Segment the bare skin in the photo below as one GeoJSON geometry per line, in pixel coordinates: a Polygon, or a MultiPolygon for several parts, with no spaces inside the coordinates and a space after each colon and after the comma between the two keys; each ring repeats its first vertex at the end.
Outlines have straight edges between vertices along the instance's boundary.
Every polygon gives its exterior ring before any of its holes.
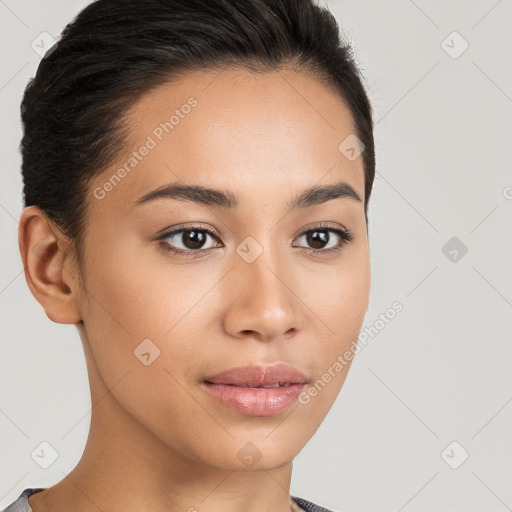
{"type": "Polygon", "coordinates": [[[364,177],[362,156],[349,161],[337,147],[354,129],[351,114],[339,96],[309,75],[283,70],[262,75],[234,69],[192,73],[145,94],[128,114],[131,149],[93,181],[87,195],[88,211],[84,255],[86,293],[80,293],[77,262],[68,239],[35,207],[27,207],[20,216],[19,241],[28,286],[53,322],[77,325],[86,358],[93,405],[89,437],[81,461],[63,480],[28,499],[35,512],[113,511],[289,512],[292,461],[321,423],[342,388],[349,364],[306,404],[298,402],[279,414],[268,416],[249,416],[213,400],[202,388],[205,377],[236,366],[285,362],[302,371],[313,385],[356,340],[369,304],[370,264],[364,209],[364,177]],[[233,192],[239,203],[236,209],[165,198],[134,205],[139,198],[158,187],[177,182],[233,192]],[[288,204],[306,189],[340,182],[348,183],[362,199],[337,198],[306,208],[290,210],[288,204]],[[304,233],[324,222],[333,228],[350,230],[354,238],[338,251],[326,252],[343,240],[330,230],[327,243],[315,253],[304,233]],[[177,227],[199,226],[213,228],[218,240],[207,233],[203,249],[191,249],[181,234],[157,243],[156,236],[177,227]],[[113,186],[103,186],[151,134],[157,145],[113,186]],[[158,140],[153,131],[192,97],[198,102],[172,129],[158,140]],[[236,248],[250,235],[264,251],[250,264],[237,253],[236,248]],[[147,338],[161,351],[150,365],[145,366],[133,352],[147,338]],[[262,458],[252,467],[245,465],[238,453],[248,442],[255,446],[262,458]],[[166,245],[203,253],[199,258],[165,251],[166,245]]]}

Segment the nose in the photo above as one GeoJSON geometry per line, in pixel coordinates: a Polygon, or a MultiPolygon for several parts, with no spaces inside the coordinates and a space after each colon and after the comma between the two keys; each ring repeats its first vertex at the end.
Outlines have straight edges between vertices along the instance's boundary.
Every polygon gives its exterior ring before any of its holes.
{"type": "Polygon", "coordinates": [[[265,251],[251,263],[241,260],[237,260],[235,274],[229,283],[228,293],[230,297],[229,306],[224,318],[224,327],[227,333],[236,338],[243,339],[252,338],[261,341],[269,342],[282,338],[288,338],[295,335],[301,329],[300,300],[294,293],[294,280],[291,267],[283,262],[278,262],[276,258],[271,258],[269,253],[265,251]]]}

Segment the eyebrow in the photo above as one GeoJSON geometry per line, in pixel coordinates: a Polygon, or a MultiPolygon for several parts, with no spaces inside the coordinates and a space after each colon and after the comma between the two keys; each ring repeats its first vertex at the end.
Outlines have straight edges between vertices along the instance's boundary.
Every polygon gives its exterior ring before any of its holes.
{"type": "MultiPolygon", "coordinates": [[[[172,183],[160,187],[144,195],[135,202],[135,205],[145,204],[158,199],[169,199],[181,201],[190,201],[202,205],[213,206],[231,209],[236,209],[239,203],[235,195],[230,191],[226,191],[195,185],[185,185],[177,183],[172,183]]],[[[347,198],[358,202],[362,202],[361,198],[351,185],[345,182],[338,182],[338,183],[322,186],[314,186],[302,192],[299,196],[294,198],[287,206],[291,209],[302,209],[324,203],[331,200],[340,198],[344,199],[347,198]]]]}

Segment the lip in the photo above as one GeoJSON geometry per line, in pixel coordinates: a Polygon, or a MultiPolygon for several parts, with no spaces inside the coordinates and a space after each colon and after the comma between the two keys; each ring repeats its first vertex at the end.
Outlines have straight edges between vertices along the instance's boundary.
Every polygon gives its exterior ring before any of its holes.
{"type": "Polygon", "coordinates": [[[307,382],[306,376],[295,368],[286,364],[281,363],[272,365],[252,365],[234,368],[206,378],[203,383],[204,388],[208,394],[226,406],[233,408],[247,415],[258,416],[268,416],[276,414],[286,409],[295,402],[305,386],[307,382]],[[276,385],[280,387],[262,387],[276,385]]]}

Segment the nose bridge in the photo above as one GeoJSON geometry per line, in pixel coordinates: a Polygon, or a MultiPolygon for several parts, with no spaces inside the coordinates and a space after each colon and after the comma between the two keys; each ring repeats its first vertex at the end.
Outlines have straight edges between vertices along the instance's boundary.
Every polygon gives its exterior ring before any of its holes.
{"type": "Polygon", "coordinates": [[[253,304],[262,300],[269,307],[272,303],[279,304],[285,297],[286,288],[282,281],[287,279],[282,272],[283,265],[279,261],[279,257],[272,250],[269,243],[266,243],[262,253],[255,260],[250,263],[245,262],[245,267],[244,276],[250,291],[249,295],[253,304]]]}
{"type": "Polygon", "coordinates": [[[289,284],[291,277],[285,254],[280,254],[279,248],[272,244],[271,238],[267,237],[264,242],[260,243],[253,240],[244,240],[237,248],[237,256],[238,260],[236,264],[240,270],[237,281],[233,283],[232,290],[231,308],[228,325],[234,335],[239,335],[248,330],[264,339],[272,339],[298,327],[297,304],[289,284]]]}

